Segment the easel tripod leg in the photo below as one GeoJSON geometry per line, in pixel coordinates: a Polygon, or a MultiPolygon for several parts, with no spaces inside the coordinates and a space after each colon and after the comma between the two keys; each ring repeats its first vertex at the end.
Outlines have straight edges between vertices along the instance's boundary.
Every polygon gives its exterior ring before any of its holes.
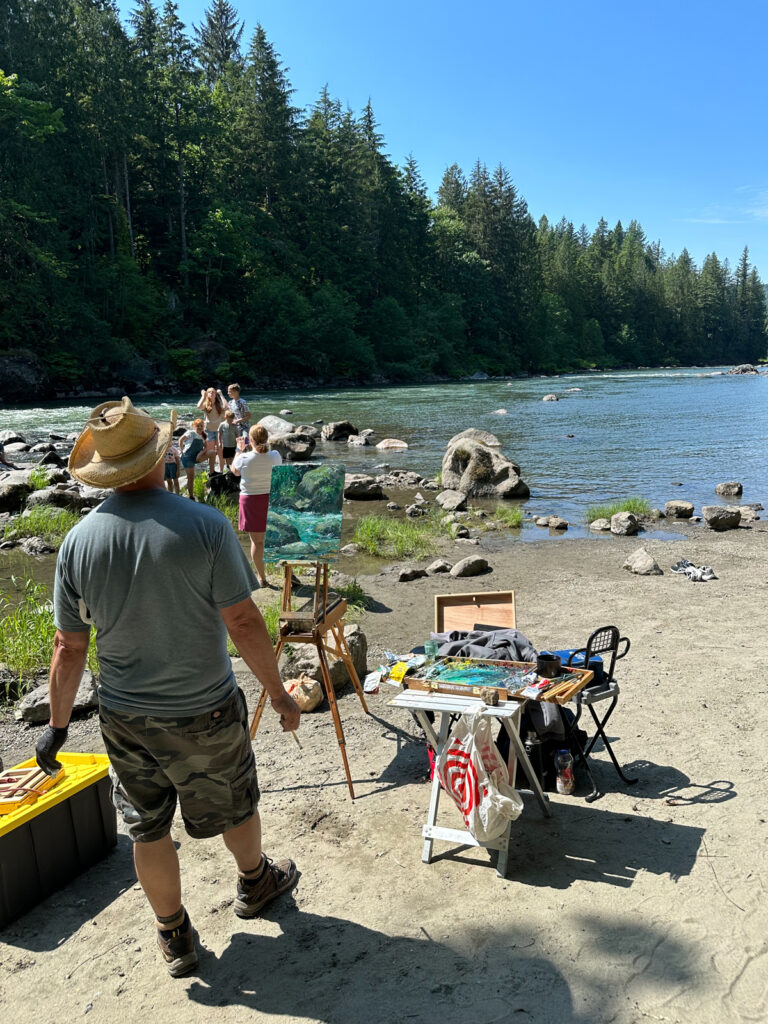
{"type": "Polygon", "coordinates": [[[349,646],[344,635],[343,625],[343,621],[330,628],[335,641],[338,653],[344,663],[355,690],[361,702],[363,709],[367,715],[370,713],[365,700],[363,688],[356,671],[349,646]]]}
{"type": "Polygon", "coordinates": [[[346,752],[344,735],[332,682],[330,676],[325,650],[321,642],[317,646],[323,681],[334,723],[338,743],[341,754],[350,795],[353,801],[355,798],[354,791],[346,752]]]}
{"type": "MultiPolygon", "coordinates": [[[[250,739],[254,739],[259,726],[268,695],[266,690],[263,685],[257,706],[253,716],[250,728],[250,739]]],[[[278,661],[283,647],[283,638],[279,637],[275,649],[275,655],[276,661],[278,661]]]]}

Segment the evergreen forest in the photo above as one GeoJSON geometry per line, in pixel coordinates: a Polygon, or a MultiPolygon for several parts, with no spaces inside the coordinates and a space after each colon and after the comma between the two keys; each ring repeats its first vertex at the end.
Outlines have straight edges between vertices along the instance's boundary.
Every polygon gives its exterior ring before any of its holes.
{"type": "Polygon", "coordinates": [[[670,257],[636,222],[590,226],[534,221],[507,168],[448,166],[436,196],[431,198],[413,156],[397,164],[388,153],[371,104],[352,112],[324,89],[309,109],[297,109],[282,58],[259,25],[248,40],[240,16],[228,0],[212,0],[201,25],[184,26],[173,1],[139,0],[127,24],[122,24],[113,0],[4,0],[0,20],[0,340],[0,396],[21,400],[85,388],[179,386],[193,390],[214,380],[264,386],[310,379],[318,383],[403,381],[605,367],[755,362],[766,354],[766,292],[745,248],[735,267],[713,253],[698,267],[686,250],[670,257]]]}

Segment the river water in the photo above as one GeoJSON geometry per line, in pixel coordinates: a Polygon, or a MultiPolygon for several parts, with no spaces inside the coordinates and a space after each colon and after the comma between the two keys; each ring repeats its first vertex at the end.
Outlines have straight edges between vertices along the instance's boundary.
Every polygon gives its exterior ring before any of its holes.
{"type": "MultiPolygon", "coordinates": [[[[382,462],[432,476],[438,472],[448,438],[470,425],[493,432],[501,440],[502,452],[518,463],[532,493],[527,510],[561,515],[573,522],[583,522],[587,506],[634,495],[646,498],[656,507],[673,498],[689,499],[697,506],[719,502],[713,487],[720,481],[739,479],[744,485],[743,502],[768,502],[768,379],[763,376],[726,376],[719,367],[608,372],[506,381],[502,380],[388,388],[271,392],[245,391],[255,423],[261,416],[291,409],[294,424],[349,419],[359,429],[374,428],[377,440],[392,436],[410,444],[406,452],[351,448],[340,442],[318,444],[315,455],[345,462],[354,471],[376,472],[382,462]],[[558,402],[542,402],[545,394],[557,394],[558,402]]],[[[0,409],[0,429],[11,428],[41,440],[50,431],[67,434],[80,429],[92,404],[48,404],[0,409]]],[[[195,415],[196,396],[143,396],[135,401],[159,419],[175,407],[181,420],[195,415]]]]}

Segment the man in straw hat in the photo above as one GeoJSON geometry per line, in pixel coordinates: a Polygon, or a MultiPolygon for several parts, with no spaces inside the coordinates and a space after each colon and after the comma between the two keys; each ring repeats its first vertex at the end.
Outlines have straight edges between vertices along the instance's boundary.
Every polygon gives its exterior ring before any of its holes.
{"type": "Polygon", "coordinates": [[[299,874],[291,859],[274,863],[262,853],[257,780],[244,696],[236,684],[227,650],[227,631],[250,669],[266,689],[284,730],[296,730],[301,712],[283,687],[264,619],[250,598],[258,583],[227,518],[211,507],[181,500],[164,489],[164,460],[177,417],[159,425],[126,398],[95,407],[69,458],[69,471],[86,484],[116,491],[67,535],[58,555],[54,595],[56,631],[50,675],[50,724],[35,748],[39,765],[52,774],[57,768],[56,756],[65,741],[70,714],[86,660],[91,623],[96,627],[100,672],[100,722],[112,768],[114,796],[132,838],[137,875],[156,917],[158,945],[173,977],[197,968],[195,934],[182,903],[179,861],[169,833],[178,798],[186,831],[196,839],[222,835],[239,869],[234,910],[239,917],[255,917],[268,902],[297,885],[299,874]],[[167,622],[178,624],[173,654],[168,649],[167,622]]]}

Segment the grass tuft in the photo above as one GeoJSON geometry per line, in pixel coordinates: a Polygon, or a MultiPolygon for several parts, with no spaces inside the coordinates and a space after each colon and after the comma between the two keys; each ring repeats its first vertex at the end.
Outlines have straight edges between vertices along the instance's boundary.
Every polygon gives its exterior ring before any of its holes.
{"type": "Polygon", "coordinates": [[[237,495],[209,495],[207,499],[207,503],[221,512],[228,518],[235,530],[238,530],[239,514],[239,501],[237,495]]]}
{"type": "Polygon", "coordinates": [[[436,515],[426,516],[420,519],[396,519],[375,515],[361,517],[357,522],[352,542],[357,544],[367,553],[376,557],[401,559],[407,557],[421,558],[430,554],[435,550],[437,537],[443,530],[436,515]]]}
{"type": "Polygon", "coordinates": [[[40,537],[52,544],[59,545],[67,534],[80,520],[78,514],[70,510],[44,506],[39,506],[30,510],[28,514],[16,518],[5,526],[3,533],[3,540],[15,540],[27,537],[40,537]]]}
{"type": "Polygon", "coordinates": [[[652,506],[648,500],[636,496],[632,496],[615,502],[595,505],[588,508],[585,514],[586,521],[590,523],[600,518],[610,519],[615,514],[626,511],[630,512],[639,517],[643,517],[649,515],[652,506]]]}
{"type": "Polygon", "coordinates": [[[29,479],[30,484],[35,491],[44,489],[50,485],[50,477],[48,471],[43,467],[37,466],[30,472],[29,479]]]}
{"type": "Polygon", "coordinates": [[[509,528],[520,528],[523,524],[523,509],[519,506],[508,507],[504,506],[499,506],[494,510],[493,518],[498,522],[509,528]]]}
{"type": "MultiPolygon", "coordinates": [[[[51,659],[55,629],[52,604],[45,585],[35,583],[31,578],[11,576],[12,592],[0,590],[0,648],[3,660],[16,680],[6,683],[4,696],[6,703],[18,699],[30,688],[36,675],[47,669],[51,659]]],[[[95,644],[95,633],[92,629],[87,664],[94,673],[99,672],[95,644]]]]}

